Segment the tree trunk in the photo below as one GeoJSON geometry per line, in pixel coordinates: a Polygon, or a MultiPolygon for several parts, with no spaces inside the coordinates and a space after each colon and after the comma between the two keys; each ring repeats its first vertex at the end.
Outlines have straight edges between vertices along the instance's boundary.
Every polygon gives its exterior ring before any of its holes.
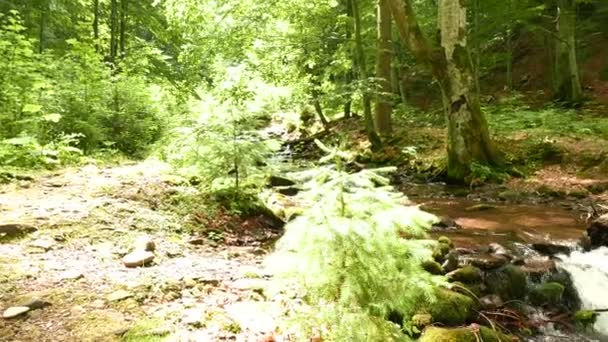
{"type": "Polygon", "coordinates": [[[390,7],[388,5],[388,0],[379,0],[378,5],[378,12],[377,16],[378,26],[378,48],[377,57],[376,74],[379,84],[379,93],[376,98],[375,121],[377,132],[382,136],[390,136],[392,132],[392,105],[391,103],[392,89],[391,81],[392,77],[391,62],[392,58],[391,25],[392,27],[390,7]]]}
{"type": "MultiPolygon", "coordinates": [[[[510,19],[508,19],[505,35],[506,51],[507,49],[506,58],[506,76],[507,90],[512,91],[514,87],[513,76],[513,60],[514,52],[515,48],[513,42],[513,31],[514,25],[513,21],[510,19]]],[[[507,11],[506,15],[510,18],[512,18],[516,15],[513,12],[513,5],[512,0],[507,0],[507,11]]]]}
{"type": "Polygon", "coordinates": [[[447,151],[448,156],[447,175],[449,180],[460,183],[470,176],[471,166],[474,162],[497,165],[501,164],[490,137],[486,120],[480,109],[478,98],[475,89],[470,58],[466,44],[466,9],[461,0],[441,0],[439,7],[439,20],[441,31],[441,51],[433,50],[427,39],[423,35],[414,14],[410,0],[390,0],[392,12],[402,39],[419,61],[430,68],[441,89],[448,123],[448,138],[447,151]]]}
{"type": "MultiPolygon", "coordinates": [[[[356,63],[359,73],[359,80],[362,81],[367,82],[367,73],[365,63],[365,58],[361,33],[361,17],[359,11],[357,0],[351,0],[354,23],[355,45],[355,51],[356,63]]],[[[371,107],[371,99],[366,85],[363,90],[363,104],[365,127],[368,138],[372,146],[372,149],[376,150],[381,147],[381,142],[380,138],[375,130],[371,107]]]]}
{"type": "Polygon", "coordinates": [[[474,63],[474,74],[475,80],[476,90],[479,95],[480,91],[480,85],[481,63],[481,46],[480,23],[480,15],[481,9],[480,0],[473,0],[473,14],[474,18],[473,23],[473,32],[475,41],[474,48],[474,54],[475,58],[474,63]]]}
{"type": "Polygon", "coordinates": [[[38,52],[41,53],[44,51],[45,47],[45,36],[47,23],[47,19],[49,8],[49,2],[47,1],[43,1],[40,8],[39,25],[39,39],[38,52]]]}
{"type": "Polygon", "coordinates": [[[111,0],[110,26],[110,54],[109,59],[111,63],[115,63],[117,54],[118,46],[118,5],[117,0],[111,0]]]}
{"type": "MultiPolygon", "coordinates": [[[[354,76],[355,72],[354,69],[355,61],[353,57],[352,62],[353,65],[350,69],[346,74],[345,82],[347,89],[345,96],[345,101],[343,110],[345,119],[351,117],[352,113],[352,83],[356,77],[354,76]]],[[[351,19],[353,18],[352,11],[352,5],[351,0],[346,0],[345,6],[346,8],[346,16],[351,19]]],[[[352,38],[352,31],[350,25],[346,25],[346,40],[349,45],[352,38]]]]}
{"type": "Polygon", "coordinates": [[[323,126],[326,131],[329,127],[329,123],[323,112],[319,97],[320,97],[319,91],[313,88],[312,93],[312,97],[313,105],[318,116],[323,126]]]}
{"type": "Polygon", "coordinates": [[[126,40],[126,35],[128,15],[128,0],[121,0],[121,4],[120,27],[120,42],[119,46],[120,50],[120,56],[124,56],[125,52],[126,40]]]}
{"type": "Polygon", "coordinates": [[[94,43],[96,51],[99,52],[99,0],[93,0],[93,27],[94,43]]]}
{"type": "Polygon", "coordinates": [[[555,99],[561,101],[576,105],[582,102],[583,96],[582,88],[579,74],[576,51],[576,40],[575,36],[576,28],[576,7],[575,0],[558,0],[558,12],[557,31],[560,38],[557,42],[556,57],[556,70],[555,99]]]}

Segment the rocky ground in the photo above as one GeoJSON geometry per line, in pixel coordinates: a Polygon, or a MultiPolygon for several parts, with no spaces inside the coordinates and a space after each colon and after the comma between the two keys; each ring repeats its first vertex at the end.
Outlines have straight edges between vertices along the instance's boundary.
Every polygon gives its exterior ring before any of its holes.
{"type": "Polygon", "coordinates": [[[277,327],[278,318],[290,310],[287,295],[270,295],[270,276],[263,266],[265,251],[257,239],[245,239],[241,246],[216,245],[185,230],[182,216],[161,209],[163,194],[196,191],[164,174],[162,165],[147,163],[102,168],[93,165],[67,170],[33,180],[25,179],[0,186],[0,306],[6,318],[0,320],[0,341],[155,341],[162,337],[177,341],[274,341],[273,333],[277,327]],[[126,267],[125,262],[145,263],[147,267],[126,267]]]}

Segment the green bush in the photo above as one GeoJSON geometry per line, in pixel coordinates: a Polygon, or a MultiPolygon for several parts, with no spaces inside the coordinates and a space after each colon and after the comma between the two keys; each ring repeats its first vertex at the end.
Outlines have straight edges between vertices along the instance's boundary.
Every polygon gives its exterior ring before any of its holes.
{"type": "Polygon", "coordinates": [[[444,278],[431,275],[422,268],[421,263],[431,258],[431,242],[418,239],[426,237],[426,231],[437,218],[416,208],[401,205],[407,200],[400,194],[392,191],[387,179],[379,173],[393,170],[364,171],[351,175],[333,169],[329,167],[322,169],[304,185],[309,190],[297,195],[306,203],[313,203],[312,207],[287,225],[285,234],[277,244],[277,251],[273,259],[279,273],[301,286],[305,300],[314,308],[296,319],[304,336],[315,326],[327,330],[329,340],[344,341],[388,341],[409,340],[402,330],[414,332],[408,321],[392,323],[391,317],[411,317],[422,302],[432,301],[435,286],[443,283],[444,278]]]}

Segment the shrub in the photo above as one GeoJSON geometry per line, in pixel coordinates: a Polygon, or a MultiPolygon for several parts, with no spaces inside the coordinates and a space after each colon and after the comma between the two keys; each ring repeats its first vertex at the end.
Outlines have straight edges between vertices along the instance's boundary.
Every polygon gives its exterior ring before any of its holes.
{"type": "Polygon", "coordinates": [[[388,319],[395,316],[411,317],[419,305],[432,299],[435,286],[443,282],[443,278],[434,276],[424,271],[421,265],[422,261],[431,259],[431,251],[429,241],[418,239],[426,237],[426,231],[437,218],[420,210],[416,207],[403,206],[406,199],[387,186],[388,180],[379,174],[393,168],[373,171],[366,170],[350,175],[329,166],[323,169],[304,186],[309,190],[300,195],[305,203],[313,203],[312,207],[285,227],[286,233],[278,242],[273,264],[281,274],[302,287],[305,299],[312,308],[308,313],[304,312],[296,320],[304,334],[316,327],[326,330],[329,340],[344,341],[388,341],[409,339],[401,330],[412,331],[408,321],[394,323],[388,319]]]}

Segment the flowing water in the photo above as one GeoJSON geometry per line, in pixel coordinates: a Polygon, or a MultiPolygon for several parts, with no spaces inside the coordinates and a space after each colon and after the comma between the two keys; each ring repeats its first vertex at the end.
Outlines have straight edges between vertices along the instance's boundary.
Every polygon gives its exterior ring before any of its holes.
{"type": "Polygon", "coordinates": [[[446,216],[454,220],[462,229],[444,231],[437,234],[449,236],[458,247],[477,247],[494,242],[508,245],[515,242],[528,244],[537,243],[554,243],[566,245],[576,244],[585,233],[585,224],[580,218],[580,213],[565,208],[543,205],[535,205],[495,204],[489,209],[478,211],[467,211],[468,208],[480,203],[463,199],[417,199],[416,202],[421,205],[423,209],[440,216],[446,216]]]}
{"type": "MultiPolygon", "coordinates": [[[[570,274],[581,301],[583,309],[598,310],[608,309],[608,248],[604,247],[587,252],[577,250],[577,245],[581,237],[585,235],[586,224],[581,218],[581,213],[561,207],[545,205],[527,205],[499,204],[486,210],[478,211],[467,211],[466,209],[480,202],[458,199],[418,199],[414,200],[424,209],[437,215],[450,217],[462,228],[433,233],[434,236],[445,235],[451,238],[458,247],[476,248],[497,242],[509,247],[516,245],[527,245],[535,243],[546,243],[573,246],[570,255],[557,255],[557,266],[570,274]]],[[[544,330],[544,335],[531,338],[526,342],[554,342],[558,341],[581,342],[596,341],[601,342],[608,341],[608,312],[600,314],[594,328],[598,334],[575,335],[558,331],[550,323],[544,330]]]]}
{"type": "MultiPolygon", "coordinates": [[[[583,309],[598,310],[604,310],[608,309],[608,248],[602,247],[588,252],[574,251],[568,256],[563,255],[559,256],[558,266],[570,273],[579,296],[581,300],[583,309]]],[[[600,341],[608,341],[608,313],[604,312],[599,314],[597,321],[594,329],[604,336],[597,339],[600,341]]]]}

